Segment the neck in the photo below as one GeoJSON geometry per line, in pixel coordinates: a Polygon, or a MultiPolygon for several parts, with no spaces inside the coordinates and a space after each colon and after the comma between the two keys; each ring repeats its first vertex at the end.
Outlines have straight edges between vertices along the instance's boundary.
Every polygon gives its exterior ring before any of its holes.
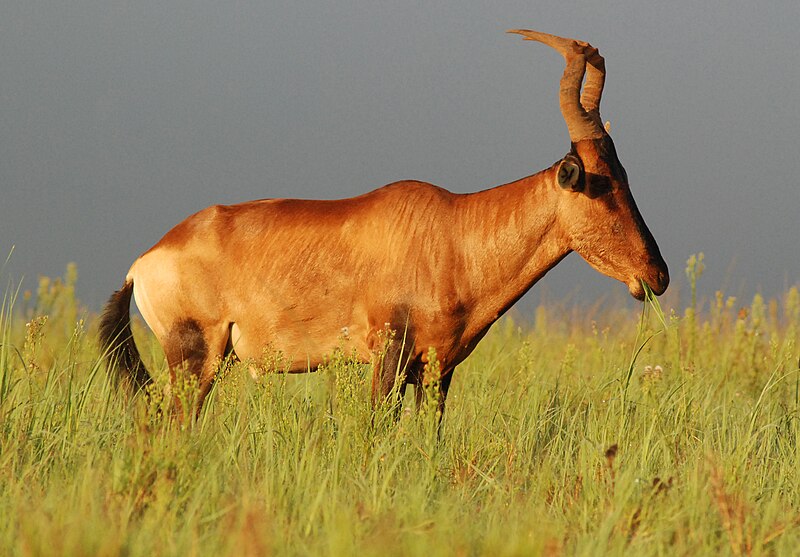
{"type": "Polygon", "coordinates": [[[489,326],[555,265],[570,252],[568,238],[557,224],[556,213],[558,199],[556,190],[552,187],[553,169],[547,169],[535,175],[508,184],[465,196],[459,201],[463,204],[459,213],[459,226],[463,239],[462,267],[460,276],[456,277],[460,291],[478,302],[472,306],[476,308],[472,321],[481,330],[489,326]]]}

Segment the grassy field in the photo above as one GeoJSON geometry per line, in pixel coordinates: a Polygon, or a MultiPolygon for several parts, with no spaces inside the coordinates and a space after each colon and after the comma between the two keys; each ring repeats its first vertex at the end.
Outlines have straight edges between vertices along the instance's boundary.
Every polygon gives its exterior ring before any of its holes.
{"type": "MultiPolygon", "coordinates": [[[[242,364],[225,369],[198,424],[181,428],[163,418],[140,398],[123,397],[108,378],[95,341],[96,316],[83,313],[74,296],[75,269],[70,267],[62,279],[41,282],[33,298],[7,289],[0,314],[0,555],[271,555],[796,555],[800,544],[800,292],[794,287],[773,299],[733,300],[721,295],[702,304],[693,299],[682,308],[597,309],[568,312],[556,305],[539,307],[526,327],[504,317],[456,373],[440,438],[433,410],[407,404],[399,424],[370,416],[368,370],[337,353],[321,373],[299,376],[272,374],[254,382],[242,364]]],[[[165,381],[162,355],[141,327],[135,332],[148,365],[165,381]]],[[[687,270],[693,285],[702,264],[695,258],[687,270]]]]}

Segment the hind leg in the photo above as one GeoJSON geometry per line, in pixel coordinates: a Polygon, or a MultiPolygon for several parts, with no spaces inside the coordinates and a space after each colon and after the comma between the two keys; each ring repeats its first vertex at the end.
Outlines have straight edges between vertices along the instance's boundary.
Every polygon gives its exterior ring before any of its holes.
{"type": "Polygon", "coordinates": [[[181,419],[199,414],[202,404],[211,389],[228,342],[229,332],[227,324],[203,327],[196,319],[185,319],[174,324],[162,343],[170,370],[170,381],[175,409],[181,419]],[[187,390],[187,386],[196,384],[196,391],[187,390]],[[183,408],[187,402],[193,408],[183,408]],[[193,381],[186,382],[187,378],[193,381]]]}

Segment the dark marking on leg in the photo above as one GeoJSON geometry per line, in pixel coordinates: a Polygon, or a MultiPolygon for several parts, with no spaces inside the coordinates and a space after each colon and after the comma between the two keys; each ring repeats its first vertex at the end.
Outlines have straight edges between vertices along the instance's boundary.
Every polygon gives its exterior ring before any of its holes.
{"type": "Polygon", "coordinates": [[[239,362],[240,360],[234,349],[232,337],[232,330],[234,323],[229,323],[227,330],[227,338],[223,355],[223,357],[226,361],[233,362],[239,362]]]}
{"type": "Polygon", "coordinates": [[[208,346],[199,322],[193,319],[187,319],[177,322],[170,331],[164,343],[164,349],[170,368],[183,364],[187,366],[187,370],[199,376],[202,366],[208,355],[208,346]]]}
{"type": "Polygon", "coordinates": [[[445,403],[452,379],[454,373],[454,369],[450,369],[445,372],[440,379],[439,386],[440,393],[439,400],[440,422],[443,418],[445,409],[445,403]]]}
{"type": "Polygon", "coordinates": [[[176,323],[169,332],[163,344],[164,349],[170,371],[170,383],[173,389],[173,404],[180,419],[188,418],[192,414],[196,415],[208,390],[203,388],[203,377],[204,366],[208,357],[208,345],[199,322],[193,319],[186,319],[176,323]],[[175,392],[179,373],[188,375],[181,375],[182,378],[194,377],[199,388],[197,395],[192,397],[195,401],[190,415],[184,410],[181,401],[181,397],[186,395],[184,384],[175,392]]]}
{"type": "Polygon", "coordinates": [[[393,309],[389,321],[379,327],[374,325],[372,330],[368,336],[368,341],[372,347],[374,360],[373,367],[372,396],[373,408],[395,396],[396,400],[390,402],[396,406],[395,414],[398,419],[402,403],[402,398],[408,383],[408,373],[415,367],[415,330],[408,306],[402,305],[393,309]]]}
{"type": "MultiPolygon", "coordinates": [[[[441,438],[441,428],[445,410],[445,406],[446,400],[454,372],[454,367],[444,371],[436,381],[434,393],[437,401],[438,420],[437,429],[439,438],[441,438]]],[[[422,410],[428,399],[431,387],[430,383],[426,386],[424,378],[415,384],[415,392],[416,406],[418,413],[422,410]]]]}

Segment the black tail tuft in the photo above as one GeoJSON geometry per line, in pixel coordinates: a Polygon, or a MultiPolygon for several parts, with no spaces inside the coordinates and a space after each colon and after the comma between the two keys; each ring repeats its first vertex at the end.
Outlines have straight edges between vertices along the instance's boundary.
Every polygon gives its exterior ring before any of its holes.
{"type": "Polygon", "coordinates": [[[130,324],[130,302],[133,291],[133,281],[127,281],[121,289],[113,294],[103,309],[99,329],[99,335],[102,350],[109,359],[111,369],[116,369],[120,376],[133,385],[137,391],[144,389],[153,382],[142,361],[134,340],[130,324]]]}

